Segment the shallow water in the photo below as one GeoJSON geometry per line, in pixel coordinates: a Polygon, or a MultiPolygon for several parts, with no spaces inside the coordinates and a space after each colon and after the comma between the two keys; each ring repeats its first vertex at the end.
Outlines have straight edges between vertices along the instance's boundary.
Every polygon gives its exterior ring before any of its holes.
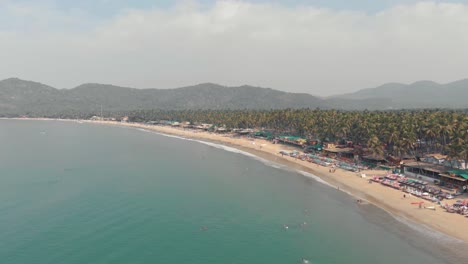
{"type": "Polygon", "coordinates": [[[65,122],[0,120],[0,255],[1,263],[238,263],[299,263],[301,258],[309,259],[311,263],[390,263],[434,264],[449,263],[467,263],[463,256],[451,256],[443,248],[462,247],[454,240],[425,229],[421,232],[399,221],[384,211],[371,205],[357,205],[352,197],[301,173],[283,169],[282,167],[232,148],[169,137],[132,129],[65,122]]]}

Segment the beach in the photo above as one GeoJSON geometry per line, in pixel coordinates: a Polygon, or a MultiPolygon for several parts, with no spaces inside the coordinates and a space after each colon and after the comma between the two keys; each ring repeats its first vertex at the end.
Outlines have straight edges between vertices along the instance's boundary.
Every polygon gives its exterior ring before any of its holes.
{"type": "Polygon", "coordinates": [[[82,122],[138,128],[154,131],[160,133],[179,136],[186,138],[209,141],[219,143],[240,149],[269,160],[278,163],[313,174],[341,190],[347,192],[356,198],[363,200],[362,207],[367,203],[371,203],[383,209],[397,217],[409,220],[416,223],[431,228],[427,232],[432,229],[468,243],[468,232],[465,231],[468,220],[461,215],[448,213],[435,204],[425,201],[425,206],[436,206],[437,210],[427,210],[410,203],[421,201],[423,199],[406,194],[406,198],[403,197],[404,192],[390,188],[377,183],[369,184],[368,182],[371,176],[376,175],[384,175],[387,173],[382,170],[366,170],[356,173],[338,169],[333,173],[329,173],[329,168],[321,166],[288,156],[279,154],[279,150],[297,150],[297,148],[281,144],[273,144],[269,141],[257,138],[237,137],[226,134],[218,134],[210,132],[180,128],[181,127],[158,126],[135,123],[127,123],[111,121],[82,121],[82,122]],[[361,174],[366,174],[365,178],[361,177],[361,174]]]}
{"type": "MultiPolygon", "coordinates": [[[[270,141],[257,138],[240,137],[229,134],[219,134],[211,132],[174,127],[112,121],[80,120],[79,122],[94,124],[137,128],[164,134],[179,136],[184,138],[207,141],[221,144],[232,147],[251,153],[264,159],[315,175],[341,191],[349,193],[353,199],[362,200],[361,206],[371,203],[385,210],[401,220],[413,222],[412,226],[423,227],[422,232],[440,232],[468,244],[468,233],[466,227],[468,219],[461,215],[448,213],[436,204],[424,200],[425,206],[435,206],[437,210],[427,210],[410,203],[423,201],[422,199],[406,194],[405,198],[402,191],[390,188],[377,183],[369,184],[369,179],[375,175],[386,175],[384,170],[364,170],[358,173],[346,171],[338,168],[335,172],[330,173],[329,168],[295,158],[279,154],[280,150],[292,151],[300,149],[282,144],[274,144],[270,141]],[[367,177],[361,177],[363,173],[367,177]]],[[[32,120],[56,120],[58,119],[37,118],[32,120]]],[[[78,120],[64,120],[59,120],[76,122],[78,120]]],[[[26,120],[25,117],[18,120],[26,120]]],[[[454,199],[448,202],[453,203],[454,199]]]]}
{"type": "MultiPolygon", "coordinates": [[[[2,172],[1,207],[4,211],[0,233],[7,243],[0,251],[0,255],[7,263],[16,264],[36,262],[45,263],[174,263],[219,263],[221,258],[231,263],[294,263],[304,257],[314,263],[359,263],[368,264],[377,263],[452,264],[466,263],[466,243],[418,224],[390,214],[366,200],[365,195],[356,191],[356,197],[347,194],[352,190],[339,182],[313,171],[293,162],[259,150],[214,140],[171,135],[141,127],[131,127],[74,120],[1,120],[1,142],[4,149],[0,163],[2,172]]],[[[246,138],[252,145],[267,143],[246,138]]],[[[237,137],[226,133],[224,137],[237,137]]]]}

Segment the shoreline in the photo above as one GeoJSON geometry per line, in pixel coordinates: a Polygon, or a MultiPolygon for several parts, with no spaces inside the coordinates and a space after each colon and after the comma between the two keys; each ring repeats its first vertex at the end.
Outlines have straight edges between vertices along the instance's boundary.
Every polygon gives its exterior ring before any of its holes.
{"type": "Polygon", "coordinates": [[[367,170],[356,173],[337,169],[335,173],[330,173],[327,168],[295,158],[278,154],[279,150],[297,150],[297,148],[280,144],[273,144],[266,140],[255,138],[250,139],[243,137],[232,137],[227,134],[217,134],[203,131],[189,130],[171,127],[148,125],[140,123],[125,123],[113,121],[99,121],[60,119],[37,118],[0,118],[7,120],[44,120],[79,122],[91,124],[108,125],[143,129],[157,133],[181,137],[188,139],[205,141],[230,147],[252,154],[266,160],[285,166],[290,169],[312,174],[329,184],[350,195],[361,199],[382,209],[397,219],[407,220],[421,227],[429,232],[434,230],[454,239],[454,242],[461,242],[468,243],[468,234],[465,230],[468,222],[463,216],[446,212],[436,204],[429,204],[436,206],[438,210],[429,210],[421,209],[410,203],[422,200],[416,197],[410,196],[403,198],[403,192],[376,183],[368,184],[369,177],[376,175],[384,175],[386,171],[367,170]],[[361,173],[367,174],[367,178],[359,177],[361,173]]]}

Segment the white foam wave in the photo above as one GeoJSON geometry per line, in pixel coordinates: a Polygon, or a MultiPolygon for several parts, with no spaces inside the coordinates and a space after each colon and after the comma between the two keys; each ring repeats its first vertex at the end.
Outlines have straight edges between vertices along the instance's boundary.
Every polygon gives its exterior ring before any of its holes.
{"type": "Polygon", "coordinates": [[[260,161],[265,164],[272,167],[279,169],[288,169],[288,167],[284,165],[265,159],[249,152],[244,151],[236,148],[227,146],[225,145],[207,141],[205,141],[197,139],[188,138],[180,136],[172,135],[154,131],[150,131],[146,130],[147,132],[151,132],[160,135],[168,137],[180,139],[189,141],[196,142],[213,147],[219,149],[225,150],[226,151],[243,155],[254,159],[260,161]]]}
{"type": "Polygon", "coordinates": [[[137,128],[137,130],[150,133],[153,132],[146,129],[141,128],[137,128]]]}
{"type": "Polygon", "coordinates": [[[398,221],[409,227],[414,230],[426,237],[431,239],[435,239],[439,242],[442,242],[442,244],[455,243],[459,243],[463,244],[464,242],[463,241],[459,239],[438,231],[427,226],[423,224],[415,222],[410,219],[400,216],[395,215],[392,213],[384,209],[386,211],[391,215],[398,221]]]}
{"type": "Polygon", "coordinates": [[[321,183],[330,187],[336,188],[335,186],[325,181],[319,177],[315,175],[304,171],[298,170],[296,170],[296,172],[306,177],[311,178],[321,183]]]}
{"type": "Polygon", "coordinates": [[[147,132],[151,132],[160,135],[168,137],[180,139],[189,141],[196,142],[210,146],[215,148],[220,149],[234,153],[241,154],[248,157],[252,158],[274,168],[298,173],[306,177],[314,179],[318,182],[330,187],[335,188],[335,186],[325,181],[319,177],[315,175],[301,170],[297,170],[291,169],[285,165],[280,164],[263,158],[249,152],[244,151],[236,148],[216,143],[201,140],[197,139],[193,139],[175,135],[167,134],[155,131],[151,131],[144,129],[138,129],[147,132]]]}

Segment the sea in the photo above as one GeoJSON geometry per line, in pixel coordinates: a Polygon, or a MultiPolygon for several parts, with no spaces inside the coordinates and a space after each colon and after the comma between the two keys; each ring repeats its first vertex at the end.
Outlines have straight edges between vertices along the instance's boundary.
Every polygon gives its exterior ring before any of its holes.
{"type": "Polygon", "coordinates": [[[466,243],[394,216],[371,204],[357,204],[355,198],[322,181],[314,175],[291,169],[237,149],[210,142],[191,140],[138,129],[76,122],[24,120],[0,120],[0,264],[81,264],[88,263],[137,264],[160,263],[223,264],[275,264],[298,263],[335,264],[391,264],[400,263],[423,264],[468,263],[466,243]]]}

